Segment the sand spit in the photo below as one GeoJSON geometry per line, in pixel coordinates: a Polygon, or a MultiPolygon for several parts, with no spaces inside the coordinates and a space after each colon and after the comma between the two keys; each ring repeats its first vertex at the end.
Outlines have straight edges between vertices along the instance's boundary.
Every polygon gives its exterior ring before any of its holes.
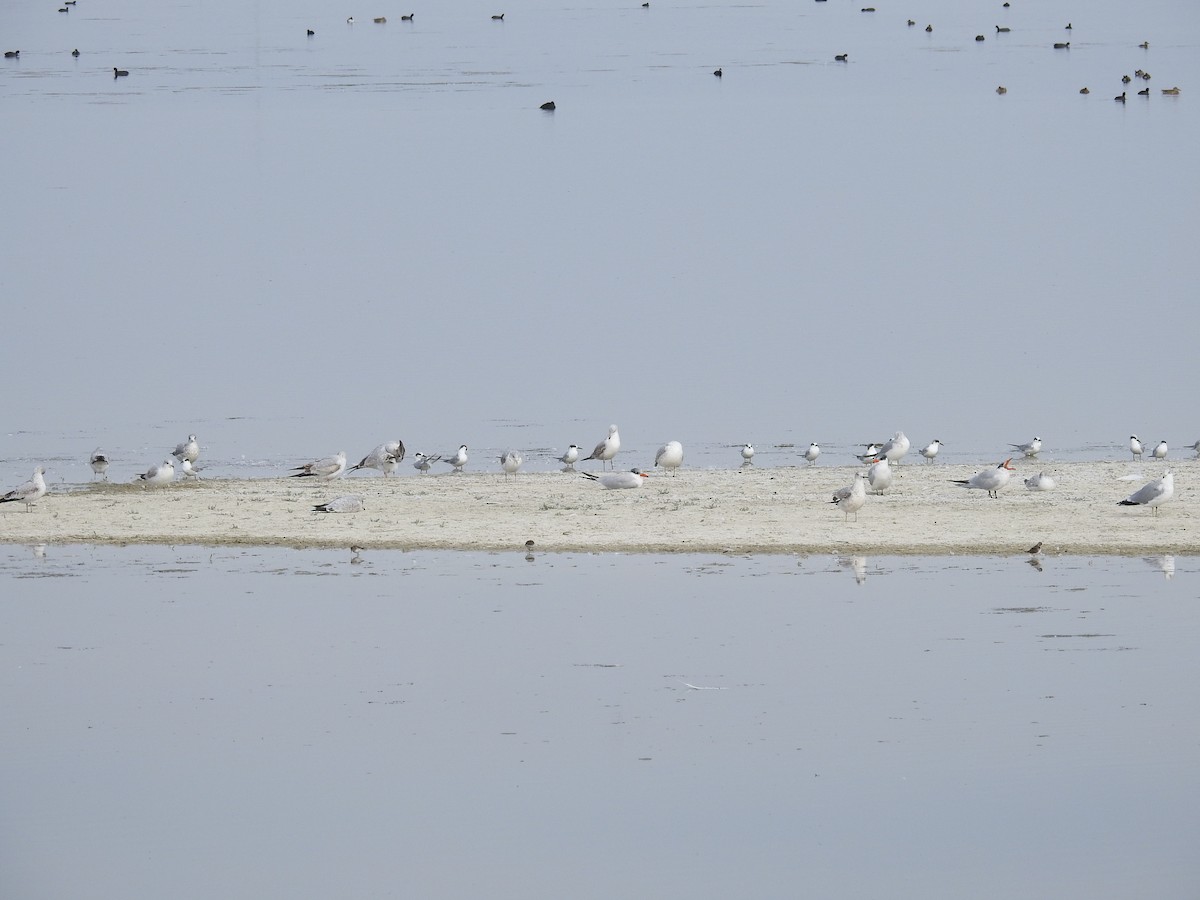
{"type": "Polygon", "coordinates": [[[1200,553],[1200,494],[1190,487],[1200,476],[1200,462],[1173,461],[1177,496],[1155,514],[1149,509],[1117,506],[1117,502],[1163,471],[1163,463],[1093,463],[1041,464],[1013,461],[1019,468],[997,500],[949,483],[970,476],[975,468],[917,463],[897,466],[894,486],[883,496],[869,496],[857,520],[843,521],[843,514],[829,502],[833,491],[851,482],[856,467],[747,468],[732,470],[681,470],[676,478],[655,474],[638,490],[607,491],[576,474],[532,473],[506,479],[499,473],[401,477],[352,477],[325,483],[294,479],[208,480],[159,488],[103,484],[51,491],[30,513],[12,503],[0,508],[0,543],[146,543],[422,549],[521,550],[531,538],[539,551],[918,554],[1015,553],[1042,540],[1047,554],[1200,553]],[[364,512],[340,515],[315,513],[312,506],[351,492],[365,497],[364,512]],[[1022,479],[1043,469],[1058,481],[1057,491],[1027,492],[1022,479]]]}

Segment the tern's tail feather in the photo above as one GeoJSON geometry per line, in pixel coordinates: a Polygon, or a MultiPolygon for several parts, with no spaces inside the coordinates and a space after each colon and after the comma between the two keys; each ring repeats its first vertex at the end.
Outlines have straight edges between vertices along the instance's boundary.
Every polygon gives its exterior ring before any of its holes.
{"type": "Polygon", "coordinates": [[[587,472],[582,472],[581,476],[590,480],[596,481],[600,477],[593,473],[587,472]]]}
{"type": "Polygon", "coordinates": [[[952,480],[951,483],[959,484],[961,485],[965,485],[969,483],[969,481],[967,480],[952,480]]]}

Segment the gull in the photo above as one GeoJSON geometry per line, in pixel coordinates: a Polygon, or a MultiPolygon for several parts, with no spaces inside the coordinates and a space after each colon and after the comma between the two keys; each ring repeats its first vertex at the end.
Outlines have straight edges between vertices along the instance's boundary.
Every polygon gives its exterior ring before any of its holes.
{"type": "Polygon", "coordinates": [[[954,480],[953,483],[963,485],[969,489],[977,489],[986,490],[988,497],[994,499],[998,497],[998,493],[1009,481],[1010,473],[1014,470],[1011,464],[1011,457],[995,467],[974,474],[967,480],[954,480]]]}
{"type": "Polygon", "coordinates": [[[898,463],[901,458],[907,453],[910,447],[910,441],[902,431],[898,431],[891,439],[883,444],[878,451],[878,455],[886,457],[891,462],[898,463]]]}
{"type": "Polygon", "coordinates": [[[564,454],[556,458],[559,462],[563,463],[566,468],[573,468],[574,463],[579,459],[579,446],[572,444],[568,448],[564,454]]]}
{"type": "Polygon", "coordinates": [[[47,488],[44,478],[44,470],[42,466],[36,466],[30,479],[0,497],[0,503],[17,502],[24,502],[27,513],[31,509],[35,502],[46,494],[47,488]]]}
{"type": "Polygon", "coordinates": [[[452,458],[441,460],[453,466],[453,471],[461,473],[468,460],[467,445],[461,445],[454,455],[450,457],[452,458]]]}
{"type": "Polygon", "coordinates": [[[195,462],[200,453],[200,448],[195,434],[190,434],[185,442],[178,444],[172,452],[172,456],[180,460],[186,460],[190,462],[195,462]]]}
{"type": "Polygon", "coordinates": [[[872,464],[867,473],[867,478],[873,491],[878,494],[882,494],[892,485],[893,476],[887,456],[882,456],[879,460],[872,464]]]}
{"type": "Polygon", "coordinates": [[[504,452],[499,459],[506,478],[510,475],[515,474],[519,469],[523,462],[523,457],[519,452],[510,449],[504,452]]]}
{"type": "Polygon", "coordinates": [[[384,442],[377,446],[358,463],[346,471],[351,472],[367,468],[377,469],[382,472],[384,477],[388,477],[396,471],[399,462],[404,459],[405,451],[401,440],[384,442]]]}
{"type": "Polygon", "coordinates": [[[639,469],[635,468],[627,472],[603,474],[599,475],[591,473],[581,473],[582,477],[599,483],[602,488],[609,489],[628,489],[640,487],[643,479],[648,477],[647,473],[642,473],[639,469]]]}
{"type": "Polygon", "coordinates": [[[318,504],[313,507],[313,511],[329,513],[351,513],[364,511],[364,502],[362,497],[357,495],[345,495],[322,504],[318,504]]]}
{"type": "Polygon", "coordinates": [[[608,462],[612,467],[612,461],[619,450],[621,445],[617,424],[609,426],[608,436],[597,444],[592,454],[584,460],[599,460],[603,463],[608,462]]]}
{"type": "Polygon", "coordinates": [[[1157,514],[1157,507],[1171,499],[1174,493],[1173,474],[1168,470],[1161,477],[1150,482],[1124,500],[1120,501],[1118,505],[1127,506],[1145,505],[1151,507],[1157,514]]]}
{"type": "Polygon", "coordinates": [[[1155,459],[1161,460],[1166,458],[1168,453],[1168,445],[1166,441],[1162,439],[1155,447],[1152,452],[1152,457],[1155,459]]]}
{"type": "Polygon", "coordinates": [[[169,457],[161,464],[156,466],[152,466],[147,472],[138,476],[139,479],[150,485],[161,485],[169,483],[173,480],[175,472],[173,461],[169,457]]]}
{"type": "Polygon", "coordinates": [[[105,455],[98,447],[90,457],[90,464],[95,476],[100,476],[102,479],[107,480],[106,472],[110,462],[106,454],[105,455]]]}
{"type": "Polygon", "coordinates": [[[741,455],[743,459],[743,465],[751,465],[755,453],[755,449],[752,444],[746,443],[741,450],[741,455]]]}
{"type": "Polygon", "coordinates": [[[669,441],[658,449],[655,458],[655,468],[660,466],[665,470],[670,470],[673,476],[677,473],[677,469],[683,464],[684,452],[682,444],[677,441],[669,441]]]}
{"type": "Polygon", "coordinates": [[[346,455],[344,451],[340,451],[335,455],[319,459],[294,468],[295,474],[289,477],[317,477],[328,480],[342,475],[346,468],[346,455]]]}
{"type": "Polygon", "coordinates": [[[182,473],[186,479],[194,479],[199,480],[199,473],[204,467],[195,466],[192,462],[185,458],[181,462],[181,469],[182,473]]]}
{"type": "Polygon", "coordinates": [[[1131,435],[1129,446],[1134,458],[1140,460],[1143,453],[1143,447],[1136,435],[1131,435]]]}
{"type": "Polygon", "coordinates": [[[920,454],[930,463],[934,462],[935,458],[939,453],[942,443],[939,439],[936,439],[920,450],[920,454]]]}
{"type": "Polygon", "coordinates": [[[415,454],[413,466],[423,474],[427,474],[433,463],[441,459],[440,455],[436,456],[428,456],[419,452],[415,454]]]}
{"type": "Polygon", "coordinates": [[[1038,474],[1025,479],[1024,483],[1028,490],[1033,491],[1048,491],[1056,488],[1056,482],[1053,478],[1042,473],[1038,474]]]}
{"type": "Polygon", "coordinates": [[[821,453],[821,449],[817,443],[812,442],[804,454],[804,458],[810,465],[815,464],[821,453]]]}
{"type": "Polygon", "coordinates": [[[1010,444],[1009,446],[1022,452],[1025,457],[1030,458],[1036,458],[1040,452],[1042,445],[1042,439],[1036,436],[1033,440],[1027,443],[1021,444],[1010,444]]]}
{"type": "Polygon", "coordinates": [[[856,522],[858,510],[865,504],[866,494],[866,483],[867,475],[862,472],[858,472],[853,483],[836,491],[831,502],[838,506],[845,514],[844,521],[848,519],[850,513],[854,513],[856,522]]]}

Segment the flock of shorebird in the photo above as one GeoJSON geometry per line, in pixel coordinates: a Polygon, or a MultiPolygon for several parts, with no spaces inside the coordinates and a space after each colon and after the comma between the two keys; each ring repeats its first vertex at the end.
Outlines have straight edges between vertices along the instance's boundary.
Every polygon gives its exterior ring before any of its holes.
{"type": "MultiPolygon", "coordinates": [[[[868,488],[880,495],[892,485],[891,463],[899,461],[909,450],[911,444],[903,432],[897,432],[892,439],[882,444],[870,444],[859,458],[869,465],[867,472],[858,472],[853,483],[836,491],[831,502],[841,507],[847,518],[865,505],[868,488]]],[[[970,478],[951,481],[970,490],[984,490],[989,498],[997,499],[1000,491],[1007,486],[1014,468],[1010,457],[994,466],[975,473],[970,478]]],[[[1167,471],[1118,503],[1127,506],[1147,506],[1157,512],[1157,507],[1174,497],[1173,473],[1167,471]]],[[[1023,480],[1029,491],[1053,491],[1057,485],[1054,478],[1040,472],[1023,480]]],[[[1031,442],[1009,444],[1025,458],[1036,459],[1042,450],[1042,439],[1035,436],[1031,442]]],[[[938,439],[919,451],[929,462],[933,461],[942,445],[938,439]]],[[[1152,458],[1165,461],[1170,449],[1165,439],[1153,448],[1152,458]]],[[[1135,434],[1130,439],[1129,447],[1135,460],[1140,460],[1145,450],[1135,434]]],[[[1200,439],[1188,448],[1200,457],[1200,439]]]]}
{"type": "MultiPolygon", "coordinates": [[[[897,431],[889,441],[869,443],[857,458],[869,468],[856,474],[853,483],[836,491],[832,500],[848,517],[863,508],[868,492],[883,494],[894,484],[892,468],[910,451],[911,443],[903,431],[897,431]]],[[[354,465],[348,467],[345,450],[292,468],[289,477],[331,480],[362,469],[377,469],[385,478],[394,474],[407,453],[403,442],[397,439],[379,444],[354,465]]],[[[622,445],[618,428],[615,423],[587,457],[575,443],[556,459],[564,464],[564,471],[572,471],[576,462],[599,461],[602,473],[579,473],[606,489],[637,489],[649,475],[636,468],[618,473],[613,462],[622,445]]],[[[197,464],[202,450],[195,434],[189,434],[161,464],[154,465],[134,480],[146,486],[166,486],[178,479],[198,480],[204,467],[197,464]]],[[[969,490],[982,490],[993,500],[1008,485],[1013,468],[1011,455],[1001,463],[952,482],[969,490]]],[[[1126,498],[1120,505],[1157,507],[1174,497],[1173,475],[1169,470],[1126,498]]],[[[29,480],[0,497],[0,503],[22,502],[29,511],[47,492],[43,466],[37,466],[29,480]]],[[[462,473],[469,460],[466,444],[446,457],[416,453],[414,467],[424,475],[439,461],[450,465],[453,473],[462,473]]],[[[679,441],[668,441],[656,451],[654,466],[674,476],[684,463],[684,447],[679,441]]],[[[314,506],[314,511],[336,513],[358,512],[364,508],[361,496],[350,495],[314,506]]],[[[510,449],[501,454],[498,461],[505,478],[517,474],[525,459],[521,452],[510,449]]],[[[1044,448],[1041,437],[1009,445],[1026,459],[1036,459],[1044,448]]],[[[1029,491],[1048,491],[1056,488],[1055,478],[1040,472],[1023,480],[1029,491]]],[[[107,480],[110,458],[98,448],[89,459],[95,477],[107,480]]],[[[937,438],[917,451],[929,464],[934,462],[943,444],[937,438]]],[[[1137,435],[1130,436],[1129,448],[1134,460],[1141,460],[1145,450],[1137,435]]],[[[801,455],[811,465],[816,463],[822,451],[815,441],[801,455]]],[[[742,467],[752,466],[755,449],[751,443],[741,446],[742,467]]],[[[1165,460],[1170,449],[1164,440],[1151,449],[1151,458],[1165,460]]],[[[1200,457],[1200,439],[1188,447],[1200,457]]]]}

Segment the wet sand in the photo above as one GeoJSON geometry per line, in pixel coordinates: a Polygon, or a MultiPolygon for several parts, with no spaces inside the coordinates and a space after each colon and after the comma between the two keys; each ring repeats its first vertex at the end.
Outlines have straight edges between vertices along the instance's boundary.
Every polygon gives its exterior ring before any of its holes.
{"type": "Polygon", "coordinates": [[[1176,497],[1158,510],[1116,504],[1163,470],[1162,464],[1082,463],[1047,465],[1021,463],[998,500],[949,482],[970,476],[974,468],[916,463],[897,467],[894,486],[883,496],[870,495],[855,522],[830,503],[832,491],[851,482],[855,467],[748,468],[729,470],[681,470],[676,478],[656,473],[639,490],[605,490],[576,474],[522,473],[507,480],[498,473],[381,478],[355,477],[329,482],[300,479],[217,480],[174,484],[161,488],[101,483],[72,490],[54,489],[28,514],[19,503],[0,506],[0,541],[14,543],[145,543],[319,547],[360,545],[366,548],[516,550],[532,539],[538,551],[800,553],[834,552],[947,554],[1020,552],[1042,540],[1045,553],[1200,553],[1200,502],[1188,486],[1200,463],[1176,461],[1176,497]],[[365,498],[365,511],[351,514],[316,514],[312,506],[352,492],[365,498]],[[1055,476],[1059,489],[1049,492],[1028,492],[1022,480],[1039,470],[1055,476]],[[1134,482],[1118,479],[1135,471],[1145,475],[1134,482]]]}

